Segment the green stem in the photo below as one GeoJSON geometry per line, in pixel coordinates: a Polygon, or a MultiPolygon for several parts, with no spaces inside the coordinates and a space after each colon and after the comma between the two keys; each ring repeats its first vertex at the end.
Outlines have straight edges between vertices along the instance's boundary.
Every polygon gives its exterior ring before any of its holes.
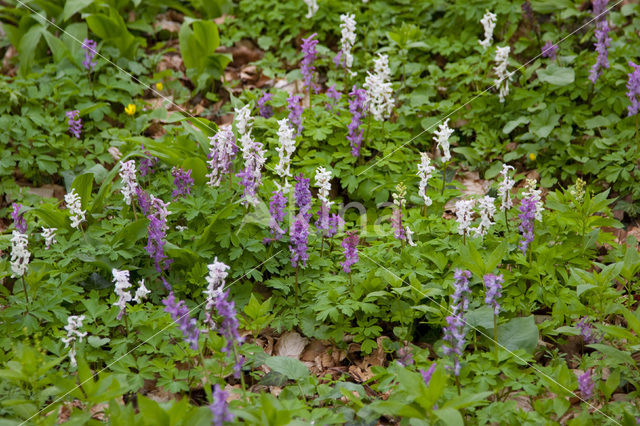
{"type": "Polygon", "coordinates": [[[507,232],[511,231],[509,229],[507,213],[507,209],[505,207],[504,211],[504,215],[505,223],[507,231],[507,232]]]}
{"type": "Polygon", "coordinates": [[[494,312],[493,320],[494,324],[494,335],[495,351],[496,365],[500,364],[499,363],[499,349],[498,342],[497,321],[497,316],[494,312]]]}
{"type": "Polygon", "coordinates": [[[22,275],[23,289],[25,296],[26,303],[27,305],[26,310],[27,308],[27,312],[29,312],[28,310],[28,306],[30,303],[27,290],[26,283],[24,276],[25,275],[22,275]]]}
{"type": "Polygon", "coordinates": [[[445,162],[443,162],[442,173],[442,179],[441,196],[442,196],[444,192],[446,179],[446,173],[447,163],[445,162]]]}

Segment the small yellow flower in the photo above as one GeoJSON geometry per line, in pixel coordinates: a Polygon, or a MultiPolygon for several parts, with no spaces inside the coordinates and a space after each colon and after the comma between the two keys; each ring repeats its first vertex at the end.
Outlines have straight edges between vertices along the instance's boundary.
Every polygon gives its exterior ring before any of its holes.
{"type": "Polygon", "coordinates": [[[161,82],[157,82],[155,86],[157,91],[162,91],[163,89],[163,84],[161,82]]]}
{"type": "Polygon", "coordinates": [[[136,110],[136,105],[134,104],[128,104],[126,108],[125,109],[125,113],[132,116],[135,114],[136,110]]]}
{"type": "Polygon", "coordinates": [[[535,161],[537,157],[535,153],[529,153],[529,156],[528,156],[531,161],[535,161]]]}

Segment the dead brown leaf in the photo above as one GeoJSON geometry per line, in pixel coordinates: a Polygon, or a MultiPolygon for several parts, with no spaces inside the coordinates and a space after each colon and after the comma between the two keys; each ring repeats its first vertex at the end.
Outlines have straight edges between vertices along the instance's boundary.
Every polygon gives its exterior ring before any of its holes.
{"type": "Polygon", "coordinates": [[[284,356],[292,358],[299,359],[304,349],[308,342],[308,340],[296,332],[294,331],[284,333],[278,340],[275,346],[275,356],[284,356]]]}

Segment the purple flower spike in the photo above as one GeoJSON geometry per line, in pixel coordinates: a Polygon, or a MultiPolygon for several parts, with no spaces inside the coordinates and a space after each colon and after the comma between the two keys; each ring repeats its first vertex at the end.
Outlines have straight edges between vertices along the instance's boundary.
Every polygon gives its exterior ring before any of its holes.
{"type": "Polygon", "coordinates": [[[138,202],[138,204],[140,207],[142,211],[145,216],[149,213],[151,206],[151,200],[149,196],[140,186],[136,186],[136,194],[138,202]]]}
{"type": "Polygon", "coordinates": [[[271,216],[270,221],[270,225],[271,231],[273,235],[273,240],[280,240],[286,231],[282,227],[283,222],[285,215],[284,211],[286,203],[286,199],[281,191],[274,191],[270,201],[270,212],[271,216]]]}
{"type": "Polygon", "coordinates": [[[348,136],[345,138],[350,142],[352,155],[355,157],[359,156],[360,147],[362,142],[364,129],[360,130],[359,128],[366,115],[365,111],[366,97],[366,90],[362,89],[357,89],[355,85],[354,85],[350,93],[349,108],[352,118],[350,123],[348,126],[348,136]]]}
{"type": "Polygon", "coordinates": [[[345,273],[351,273],[351,266],[355,264],[359,259],[358,255],[357,246],[359,242],[359,237],[356,231],[352,231],[347,233],[347,235],[341,243],[341,245],[344,249],[345,261],[341,263],[341,267],[342,266],[345,273]]]}
{"type": "Polygon", "coordinates": [[[224,422],[231,422],[235,419],[228,410],[228,406],[227,401],[228,393],[223,390],[218,384],[215,384],[213,390],[212,396],[213,402],[209,405],[209,409],[210,409],[213,416],[212,426],[222,426],[224,422]]]}
{"type": "Polygon", "coordinates": [[[425,371],[424,369],[420,369],[420,374],[421,374],[425,384],[428,388],[429,384],[429,383],[437,365],[436,362],[433,362],[429,369],[425,371]]]}
{"type": "Polygon", "coordinates": [[[288,104],[287,107],[289,111],[289,114],[288,118],[290,122],[293,125],[297,126],[297,130],[296,137],[300,135],[303,129],[301,116],[303,111],[301,100],[302,102],[302,97],[298,95],[291,95],[287,100],[288,104]]]}
{"type": "Polygon", "coordinates": [[[397,207],[394,207],[391,218],[391,223],[394,230],[394,237],[399,240],[406,241],[406,232],[404,227],[402,221],[403,216],[401,208],[397,207]]]}
{"type": "Polygon", "coordinates": [[[454,375],[459,376],[461,368],[460,357],[462,356],[465,344],[464,321],[462,317],[462,312],[458,312],[459,307],[454,305],[452,308],[453,314],[446,317],[447,326],[443,330],[444,334],[443,339],[445,343],[442,349],[444,355],[449,356],[452,360],[454,365],[453,369],[454,375]]]}
{"type": "Polygon", "coordinates": [[[532,196],[521,200],[519,211],[522,213],[518,215],[521,222],[519,226],[519,231],[522,233],[523,239],[520,243],[520,248],[523,254],[526,254],[528,246],[534,240],[534,226],[536,210],[536,201],[532,196]]]}
{"type": "Polygon", "coordinates": [[[578,377],[579,388],[583,399],[588,400],[592,399],[594,395],[594,383],[592,375],[592,369],[587,369],[583,374],[578,377]]]}
{"type": "Polygon", "coordinates": [[[313,38],[318,34],[314,33],[306,39],[302,38],[302,47],[303,57],[300,68],[303,78],[304,85],[309,91],[312,87],[316,93],[319,91],[319,87],[313,83],[314,78],[315,66],[312,64],[315,62],[317,53],[315,48],[319,41],[313,38]]]}
{"type": "Polygon", "coordinates": [[[495,316],[498,315],[500,311],[500,306],[497,300],[502,296],[501,293],[502,286],[501,285],[504,281],[502,274],[497,276],[492,274],[486,274],[483,278],[486,290],[485,297],[485,303],[489,305],[493,306],[495,316]]]}
{"type": "Polygon", "coordinates": [[[259,115],[262,117],[267,119],[273,117],[273,109],[270,105],[266,105],[268,101],[272,99],[272,94],[268,93],[264,93],[261,98],[257,101],[257,105],[259,110],[259,115]]]}
{"type": "Polygon", "coordinates": [[[608,22],[606,19],[606,14],[603,14],[607,6],[608,0],[593,0],[593,15],[597,16],[595,34],[596,38],[595,49],[598,54],[596,62],[591,69],[589,78],[592,83],[595,83],[601,74],[604,68],[609,68],[608,55],[607,49],[610,45],[611,39],[608,34],[610,30],[608,22]]]}
{"type": "Polygon", "coordinates": [[[291,262],[293,267],[297,268],[301,260],[306,267],[306,260],[308,260],[308,255],[307,251],[308,247],[308,226],[309,228],[308,218],[305,214],[301,213],[296,216],[294,224],[290,228],[290,239],[291,245],[289,246],[291,253],[291,262]]]}
{"type": "Polygon", "coordinates": [[[171,172],[174,179],[173,183],[177,188],[173,190],[172,195],[174,198],[179,196],[182,197],[186,197],[187,194],[190,194],[190,190],[194,182],[191,176],[192,169],[185,171],[183,167],[178,168],[174,167],[171,172]]]}
{"type": "Polygon", "coordinates": [[[22,234],[26,234],[27,230],[27,224],[23,216],[23,214],[19,213],[20,209],[22,208],[22,204],[12,203],[13,211],[10,216],[13,218],[16,229],[22,234]]]}
{"type": "Polygon", "coordinates": [[[193,350],[198,350],[198,339],[200,331],[197,326],[196,319],[189,316],[189,310],[184,301],[180,300],[176,301],[173,292],[170,292],[168,296],[162,301],[165,306],[164,311],[170,314],[172,318],[177,324],[184,336],[186,342],[189,343],[193,350]]]}
{"type": "Polygon", "coordinates": [[[454,275],[454,293],[452,297],[452,305],[459,305],[464,312],[468,309],[469,301],[468,295],[472,295],[469,285],[469,281],[471,274],[469,270],[456,269],[454,275]]]}
{"type": "MultiPolygon", "coordinates": [[[[165,255],[164,250],[167,226],[166,221],[167,217],[170,213],[167,209],[168,204],[155,197],[151,196],[150,206],[145,206],[150,213],[147,217],[150,222],[148,228],[148,243],[145,248],[147,252],[154,261],[156,270],[160,273],[163,270],[167,270],[172,261],[165,255]]],[[[146,196],[139,192],[138,197],[140,203],[146,196]]],[[[143,211],[146,209],[140,204],[143,211]]]]}
{"type": "Polygon", "coordinates": [[[556,60],[557,52],[560,46],[555,45],[552,41],[548,40],[545,44],[542,49],[542,51],[541,55],[546,58],[548,58],[552,60],[556,60]]]}
{"type": "Polygon", "coordinates": [[[154,167],[159,161],[157,157],[153,156],[149,151],[145,150],[143,143],[140,149],[145,153],[146,157],[139,159],[139,166],[140,176],[143,177],[149,174],[149,175],[155,173],[154,167]]]}
{"type": "Polygon", "coordinates": [[[308,213],[311,207],[311,193],[309,188],[309,184],[310,180],[304,177],[301,172],[299,175],[295,177],[296,183],[294,189],[294,196],[296,205],[299,209],[301,214],[308,218],[312,214],[308,213]]]}
{"type": "Polygon", "coordinates": [[[85,51],[85,58],[82,63],[83,66],[89,71],[90,71],[94,68],[96,64],[93,60],[97,53],[97,43],[93,40],[89,39],[85,39],[82,44],[82,47],[85,51]]]}
{"type": "Polygon", "coordinates": [[[626,94],[632,104],[628,108],[628,117],[637,114],[640,109],[640,66],[629,60],[629,65],[635,70],[628,74],[628,81],[626,85],[628,91],[626,94]]]}
{"type": "Polygon", "coordinates": [[[68,119],[69,131],[72,135],[79,139],[81,134],[82,128],[82,121],[79,117],[79,111],[77,110],[66,111],[65,115],[68,119]]]}
{"type": "Polygon", "coordinates": [[[334,84],[328,88],[326,92],[327,97],[334,100],[333,105],[329,103],[326,104],[327,108],[327,110],[331,111],[336,104],[337,106],[337,102],[341,99],[342,93],[337,91],[336,88],[335,84],[334,84]]]}
{"type": "Polygon", "coordinates": [[[576,326],[580,331],[580,333],[583,338],[585,343],[588,344],[598,343],[601,341],[601,337],[597,336],[594,329],[593,325],[589,321],[587,317],[582,317],[576,326]]]}

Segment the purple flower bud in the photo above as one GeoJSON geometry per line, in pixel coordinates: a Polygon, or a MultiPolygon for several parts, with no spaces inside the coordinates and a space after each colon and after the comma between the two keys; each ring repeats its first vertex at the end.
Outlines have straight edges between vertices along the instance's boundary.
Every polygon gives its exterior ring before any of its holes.
{"type": "Polygon", "coordinates": [[[542,54],[541,52],[542,57],[548,58],[552,60],[555,60],[559,46],[555,45],[552,41],[548,40],[545,44],[542,49],[542,54]]]}
{"type": "Polygon", "coordinates": [[[505,283],[502,274],[497,276],[492,274],[486,274],[483,278],[484,283],[486,292],[485,295],[485,303],[493,306],[495,315],[498,315],[500,311],[500,306],[498,300],[501,296],[501,290],[502,288],[501,283],[505,283]]]}
{"type": "Polygon", "coordinates": [[[435,370],[436,366],[436,362],[433,362],[429,368],[428,370],[421,369],[419,370],[422,377],[426,386],[428,387],[432,376],[435,370]]]}
{"type": "Polygon", "coordinates": [[[170,292],[168,296],[162,301],[165,306],[165,312],[169,313],[174,321],[175,321],[183,334],[186,342],[189,343],[193,350],[198,350],[198,339],[200,331],[197,326],[196,319],[189,316],[189,310],[184,301],[180,300],[176,302],[173,292],[170,292]]]}
{"type": "Polygon", "coordinates": [[[406,367],[414,364],[413,354],[412,356],[411,348],[407,346],[404,346],[398,350],[398,357],[397,361],[401,366],[406,367]]]}
{"type": "Polygon", "coordinates": [[[85,58],[82,63],[85,68],[90,71],[94,68],[96,64],[93,60],[97,52],[96,47],[97,49],[97,43],[93,40],[89,39],[85,39],[82,44],[82,47],[85,51],[85,58]]]}
{"type": "Polygon", "coordinates": [[[302,47],[303,57],[300,68],[303,79],[304,85],[309,91],[312,87],[317,94],[319,87],[313,83],[315,68],[313,64],[316,59],[317,52],[316,51],[316,45],[318,44],[318,40],[313,39],[318,33],[314,33],[306,39],[302,38],[302,47]]]}
{"type": "Polygon", "coordinates": [[[218,384],[215,384],[213,390],[212,396],[213,402],[208,406],[211,411],[213,416],[212,426],[222,426],[224,422],[231,422],[235,419],[228,410],[228,406],[227,401],[228,393],[223,390],[218,384]]]}
{"type": "Polygon", "coordinates": [[[72,135],[79,139],[81,134],[82,128],[82,121],[79,117],[79,111],[77,110],[66,111],[65,115],[68,119],[69,131],[72,135]]]}
{"type": "Polygon", "coordinates": [[[300,135],[303,129],[301,116],[303,111],[301,100],[302,102],[302,97],[298,95],[291,95],[287,100],[288,104],[287,107],[289,111],[289,115],[288,118],[290,122],[293,125],[297,126],[297,132],[296,136],[300,135]]]}
{"type": "Polygon", "coordinates": [[[194,182],[191,176],[192,169],[185,171],[183,167],[178,168],[174,167],[173,168],[171,173],[174,178],[173,184],[177,187],[173,190],[172,195],[174,198],[179,196],[184,197],[188,194],[190,194],[190,190],[194,182]]]}
{"type": "Polygon", "coordinates": [[[626,85],[628,91],[626,94],[632,104],[628,108],[628,117],[637,114],[640,109],[640,66],[629,60],[629,65],[635,70],[628,74],[628,81],[626,85]]]}
{"type": "Polygon", "coordinates": [[[519,226],[519,230],[524,238],[520,243],[520,248],[523,254],[526,254],[528,246],[534,240],[534,226],[536,210],[536,202],[533,196],[521,200],[519,208],[520,213],[518,216],[521,222],[519,226]]]}
{"type": "Polygon", "coordinates": [[[22,208],[22,204],[12,203],[13,211],[10,216],[13,218],[16,229],[22,234],[26,234],[27,230],[27,224],[23,216],[23,214],[19,213],[20,209],[22,208]]]}
{"type": "Polygon", "coordinates": [[[266,105],[267,102],[272,99],[272,94],[265,92],[262,96],[257,102],[258,107],[260,116],[267,119],[273,117],[273,109],[270,105],[266,105]]]}
{"type": "Polygon", "coordinates": [[[355,264],[359,259],[358,255],[357,246],[359,242],[359,237],[357,232],[353,231],[348,233],[341,243],[341,245],[344,249],[345,261],[341,263],[341,267],[342,266],[345,273],[351,273],[351,266],[355,264]]]}
{"type": "Polygon", "coordinates": [[[358,158],[360,147],[362,142],[364,129],[360,130],[359,128],[363,119],[365,118],[366,114],[365,110],[366,98],[366,90],[362,89],[357,89],[355,84],[349,94],[350,97],[349,102],[349,108],[352,118],[350,123],[348,126],[348,134],[346,138],[350,142],[352,155],[358,158]]]}

